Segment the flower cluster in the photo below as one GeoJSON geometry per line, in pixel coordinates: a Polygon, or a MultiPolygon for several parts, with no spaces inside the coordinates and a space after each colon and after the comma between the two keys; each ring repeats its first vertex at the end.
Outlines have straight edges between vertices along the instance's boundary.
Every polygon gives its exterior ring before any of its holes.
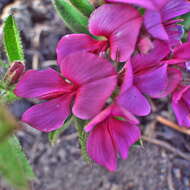
{"type": "Polygon", "coordinates": [[[80,119],[89,121],[84,130],[88,132],[87,147],[87,151],[92,160],[112,171],[116,170],[117,166],[117,156],[119,155],[122,159],[126,159],[128,155],[128,150],[130,146],[140,139],[140,135],[139,122],[136,116],[146,116],[151,112],[151,108],[148,98],[161,98],[170,95],[172,100],[172,106],[178,122],[181,126],[190,127],[190,82],[185,74],[190,71],[190,41],[182,43],[181,38],[183,35],[183,26],[179,24],[182,20],[174,18],[183,14],[190,12],[190,3],[185,0],[107,0],[107,2],[95,10],[89,18],[89,34],[72,34],[64,36],[58,43],[57,48],[57,63],[60,68],[60,73],[50,68],[49,69],[37,71],[33,70],[27,71],[22,77],[16,86],[15,95],[26,98],[36,98],[43,101],[27,110],[22,117],[22,121],[41,131],[48,132],[55,130],[61,127],[67,118],[72,114],[80,119]]]}

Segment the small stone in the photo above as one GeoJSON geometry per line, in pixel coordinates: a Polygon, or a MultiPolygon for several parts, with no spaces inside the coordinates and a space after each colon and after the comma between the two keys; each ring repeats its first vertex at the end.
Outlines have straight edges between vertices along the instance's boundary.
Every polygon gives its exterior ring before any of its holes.
{"type": "Polygon", "coordinates": [[[48,173],[50,170],[51,169],[47,166],[44,166],[43,171],[44,169],[44,173],[48,173]]]}
{"type": "Polygon", "coordinates": [[[174,168],[173,171],[174,174],[177,179],[181,179],[181,172],[179,168],[174,168]]]}
{"type": "Polygon", "coordinates": [[[165,174],[160,174],[160,181],[164,181],[166,177],[165,174]]]}
{"type": "Polygon", "coordinates": [[[118,185],[114,184],[111,186],[111,190],[121,190],[121,187],[118,185]]]}
{"type": "Polygon", "coordinates": [[[162,150],[161,155],[164,159],[165,157],[166,159],[167,155],[165,151],[163,151],[162,150]]]}
{"type": "Polygon", "coordinates": [[[166,168],[162,167],[160,171],[163,175],[164,174],[166,173],[166,168]]]}
{"type": "Polygon", "coordinates": [[[185,186],[190,187],[190,181],[186,176],[183,180],[185,186]]]}
{"type": "Polygon", "coordinates": [[[62,160],[66,157],[66,153],[64,149],[60,149],[62,150],[59,150],[58,155],[61,159],[62,160]]]}
{"type": "Polygon", "coordinates": [[[57,159],[57,158],[53,156],[50,160],[51,164],[56,164],[58,160],[57,159]]]}

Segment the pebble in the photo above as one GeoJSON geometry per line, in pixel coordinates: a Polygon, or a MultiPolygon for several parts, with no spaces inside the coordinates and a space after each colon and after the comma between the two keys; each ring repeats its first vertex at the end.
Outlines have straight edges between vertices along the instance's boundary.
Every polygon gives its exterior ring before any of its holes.
{"type": "Polygon", "coordinates": [[[190,181],[186,176],[183,180],[185,186],[190,187],[190,181]]]}
{"type": "Polygon", "coordinates": [[[174,174],[177,179],[181,179],[181,172],[179,168],[174,168],[173,171],[174,174]]]}
{"type": "Polygon", "coordinates": [[[168,157],[167,156],[166,151],[161,151],[161,156],[164,158],[168,157]]]}
{"type": "Polygon", "coordinates": [[[66,153],[64,149],[60,149],[58,153],[58,156],[61,158],[59,159],[64,159],[66,155],[66,153]]]}
{"type": "Polygon", "coordinates": [[[118,184],[114,184],[111,186],[111,190],[122,190],[121,186],[117,185],[118,184]]]}

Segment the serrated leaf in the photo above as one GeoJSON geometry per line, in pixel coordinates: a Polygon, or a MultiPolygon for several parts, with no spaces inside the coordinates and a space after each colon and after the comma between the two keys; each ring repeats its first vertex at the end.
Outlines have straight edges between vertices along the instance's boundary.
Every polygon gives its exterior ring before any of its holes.
{"type": "Polygon", "coordinates": [[[83,157],[83,158],[86,162],[91,163],[91,160],[87,152],[86,148],[87,134],[84,130],[84,126],[86,125],[87,121],[82,120],[78,118],[75,118],[75,126],[78,132],[79,144],[80,142],[81,149],[81,153],[83,157]]]}
{"type": "Polygon", "coordinates": [[[29,163],[24,153],[23,152],[18,140],[15,136],[12,136],[2,143],[0,145],[0,173],[15,189],[22,190],[28,190],[29,188],[28,184],[30,179],[31,180],[36,178],[29,163]]]}
{"type": "Polygon", "coordinates": [[[60,16],[64,21],[67,26],[72,32],[79,33],[89,33],[87,28],[88,22],[88,18],[82,14],[79,10],[72,5],[72,4],[65,0],[52,0],[53,3],[56,10],[60,16]]]}
{"type": "Polygon", "coordinates": [[[55,145],[56,144],[60,134],[63,132],[72,124],[73,120],[73,116],[68,119],[67,120],[62,127],[57,130],[53,131],[49,133],[48,134],[48,138],[51,144],[51,145],[55,145]]]}
{"type": "Polygon", "coordinates": [[[8,136],[12,134],[15,130],[19,128],[19,126],[17,122],[10,112],[9,112],[7,108],[4,104],[0,103],[0,142],[4,141],[8,136]]]}
{"type": "Polygon", "coordinates": [[[10,16],[8,16],[4,23],[3,30],[3,40],[6,53],[8,57],[10,63],[14,62],[15,61],[24,61],[24,54],[21,40],[19,31],[14,18],[11,14],[10,16]]]}
{"type": "Polygon", "coordinates": [[[85,15],[89,17],[92,12],[93,12],[94,8],[92,4],[87,0],[70,0],[71,3],[85,15]]]}

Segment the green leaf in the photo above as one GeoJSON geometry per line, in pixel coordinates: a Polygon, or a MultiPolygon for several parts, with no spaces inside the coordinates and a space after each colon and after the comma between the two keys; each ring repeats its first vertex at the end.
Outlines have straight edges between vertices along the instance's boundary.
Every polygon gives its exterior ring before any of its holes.
{"type": "Polygon", "coordinates": [[[51,145],[55,145],[56,144],[60,134],[66,130],[71,124],[73,121],[74,117],[73,116],[68,119],[67,120],[62,127],[57,130],[53,131],[49,133],[48,134],[48,138],[51,144],[51,145]]]}
{"type": "Polygon", "coordinates": [[[75,127],[77,128],[79,141],[81,148],[81,153],[83,157],[83,158],[86,162],[91,163],[91,160],[87,152],[86,148],[87,134],[84,130],[84,126],[86,125],[87,121],[82,120],[78,118],[75,118],[75,127]]]}
{"type": "Polygon", "coordinates": [[[8,111],[6,106],[4,104],[0,103],[0,142],[4,141],[8,136],[12,134],[15,130],[19,128],[19,126],[17,122],[10,112],[8,111]]]}
{"type": "Polygon", "coordinates": [[[89,33],[87,28],[88,22],[88,18],[82,14],[79,10],[72,5],[72,4],[65,0],[52,0],[53,3],[56,10],[60,16],[64,21],[67,26],[72,32],[79,33],[89,33]]]}
{"type": "Polygon", "coordinates": [[[15,136],[12,136],[2,143],[0,145],[0,173],[15,189],[22,190],[28,190],[29,188],[29,180],[35,179],[35,176],[30,165],[27,160],[25,155],[23,152],[18,140],[15,136]]]}
{"type": "Polygon", "coordinates": [[[4,23],[3,30],[3,37],[4,45],[8,58],[11,63],[15,61],[24,61],[24,54],[21,40],[19,31],[16,24],[14,17],[11,15],[9,16],[8,16],[4,23]]]}
{"type": "Polygon", "coordinates": [[[137,147],[141,146],[142,148],[143,144],[143,140],[141,139],[139,140],[132,146],[137,147]]]}
{"type": "Polygon", "coordinates": [[[190,13],[187,14],[181,17],[185,20],[184,21],[183,23],[184,25],[186,30],[188,31],[190,28],[190,13]]]}
{"type": "Polygon", "coordinates": [[[89,17],[92,12],[93,12],[94,8],[92,4],[87,0],[70,0],[71,3],[85,15],[89,17]]]}

